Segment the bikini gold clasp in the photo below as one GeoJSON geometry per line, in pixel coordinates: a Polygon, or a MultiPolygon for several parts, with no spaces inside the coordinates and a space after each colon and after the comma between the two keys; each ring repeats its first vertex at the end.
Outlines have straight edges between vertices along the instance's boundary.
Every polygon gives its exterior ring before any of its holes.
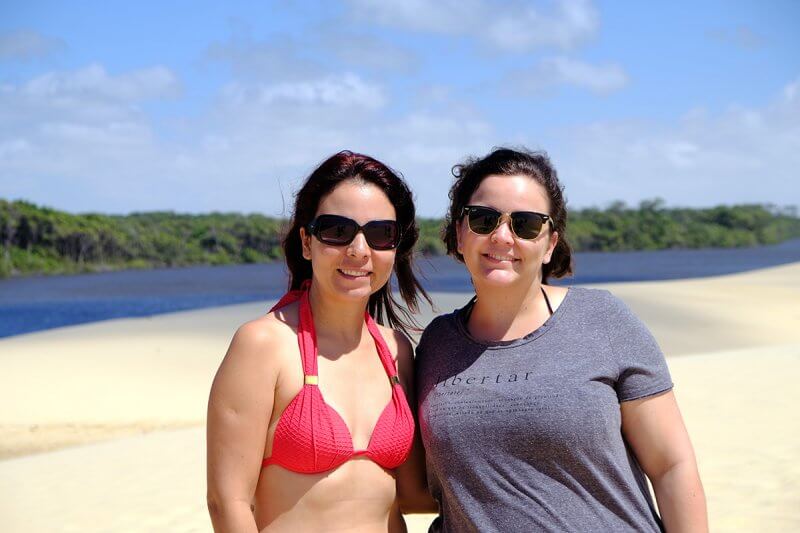
{"type": "Polygon", "coordinates": [[[316,375],[305,375],[304,379],[304,383],[308,385],[318,385],[318,376],[316,375]]]}

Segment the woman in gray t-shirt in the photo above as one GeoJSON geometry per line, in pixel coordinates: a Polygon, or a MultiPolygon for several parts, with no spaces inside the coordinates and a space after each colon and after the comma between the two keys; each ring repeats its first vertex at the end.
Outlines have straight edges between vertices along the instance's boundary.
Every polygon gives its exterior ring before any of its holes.
{"type": "Polygon", "coordinates": [[[470,159],[454,168],[455,182],[450,192],[451,203],[443,236],[449,253],[464,262],[471,275],[477,296],[463,308],[437,318],[427,327],[418,345],[416,367],[420,428],[426,450],[429,483],[441,513],[431,530],[457,531],[707,531],[705,499],[692,447],[672,392],[672,383],[663,355],[650,333],[620,300],[605,291],[544,285],[548,278],[571,274],[571,251],[565,237],[566,207],[556,173],[545,154],[499,148],[482,159],[470,159]],[[645,476],[651,480],[662,517],[658,516],[651,500],[645,476]]]}

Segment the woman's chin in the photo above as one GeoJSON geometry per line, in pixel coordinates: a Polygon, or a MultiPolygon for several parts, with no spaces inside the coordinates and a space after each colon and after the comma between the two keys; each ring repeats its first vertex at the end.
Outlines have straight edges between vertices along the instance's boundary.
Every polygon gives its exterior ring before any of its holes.
{"type": "Polygon", "coordinates": [[[484,269],[477,275],[472,276],[474,284],[491,286],[497,288],[508,286],[513,286],[520,282],[521,278],[519,274],[513,270],[503,269],[484,269]]]}
{"type": "Polygon", "coordinates": [[[365,298],[369,298],[374,291],[373,284],[374,280],[372,275],[356,278],[349,277],[341,275],[337,275],[333,281],[332,287],[339,296],[356,300],[360,300],[365,298]]]}
{"type": "Polygon", "coordinates": [[[369,297],[372,293],[370,285],[366,284],[360,287],[344,286],[340,284],[337,284],[333,286],[337,296],[348,299],[359,300],[369,297]]]}

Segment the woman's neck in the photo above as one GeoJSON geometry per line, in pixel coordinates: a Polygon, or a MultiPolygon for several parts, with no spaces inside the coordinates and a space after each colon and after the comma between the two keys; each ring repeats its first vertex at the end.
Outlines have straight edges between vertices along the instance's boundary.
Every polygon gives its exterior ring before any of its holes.
{"type": "Polygon", "coordinates": [[[512,286],[501,289],[494,287],[486,287],[476,286],[477,299],[470,315],[467,326],[471,334],[479,340],[494,341],[512,340],[520,338],[534,330],[545,322],[550,315],[542,290],[542,283],[538,279],[526,289],[512,286]]]}
{"type": "Polygon", "coordinates": [[[310,289],[309,300],[311,307],[317,339],[325,338],[331,341],[344,350],[353,349],[358,346],[363,336],[365,323],[364,316],[368,300],[352,300],[332,298],[322,294],[317,285],[312,284],[310,289]]]}

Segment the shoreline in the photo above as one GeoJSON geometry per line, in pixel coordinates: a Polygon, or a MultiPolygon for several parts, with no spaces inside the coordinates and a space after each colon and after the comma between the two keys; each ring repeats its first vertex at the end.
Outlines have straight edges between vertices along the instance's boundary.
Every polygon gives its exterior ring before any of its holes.
{"type": "MultiPolygon", "coordinates": [[[[180,264],[171,266],[163,263],[155,263],[151,264],[141,261],[134,261],[127,263],[103,263],[97,262],[80,264],[75,262],[62,263],[70,266],[66,269],[52,272],[36,271],[23,273],[18,271],[0,276],[0,281],[26,279],[43,279],[60,276],[66,277],[123,272],[132,272],[200,268],[210,267],[211,268],[232,266],[284,264],[283,256],[278,257],[254,263],[242,262],[235,262],[216,264],[212,262],[180,264]]],[[[668,247],[664,248],[641,249],[599,250],[572,250],[577,254],[619,254],[673,252],[719,251],[730,250],[748,250],[779,247],[800,240],[800,236],[792,236],[778,242],[762,242],[741,246],[668,247]]],[[[447,256],[446,252],[427,253],[420,250],[416,252],[418,258],[433,259],[447,256]]]]}
{"type": "MultiPolygon", "coordinates": [[[[107,272],[75,276],[50,276],[0,280],[0,338],[117,318],[149,316],[279,298],[285,289],[286,275],[284,263],[274,263],[224,266],[199,266],[107,272]]],[[[552,281],[558,285],[582,285],[602,283],[631,283],[676,280],[700,280],[800,262],[800,238],[777,245],[752,248],[709,249],[577,253],[574,257],[577,268],[574,277],[552,281]]],[[[416,267],[424,286],[429,292],[458,292],[470,290],[470,281],[462,265],[447,256],[427,257],[419,256],[416,267]]]]}

